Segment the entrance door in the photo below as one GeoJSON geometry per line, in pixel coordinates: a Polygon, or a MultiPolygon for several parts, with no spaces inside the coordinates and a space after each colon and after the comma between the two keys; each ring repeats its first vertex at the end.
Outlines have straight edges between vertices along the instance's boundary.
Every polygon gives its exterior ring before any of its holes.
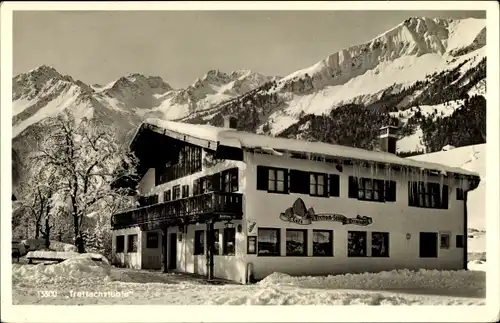
{"type": "Polygon", "coordinates": [[[170,238],[169,245],[170,249],[168,261],[168,268],[171,269],[176,269],[177,249],[177,235],[176,233],[172,233],[170,234],[170,238]]]}
{"type": "Polygon", "coordinates": [[[419,256],[422,258],[437,258],[438,254],[438,234],[434,232],[420,232],[420,241],[419,256]]]}

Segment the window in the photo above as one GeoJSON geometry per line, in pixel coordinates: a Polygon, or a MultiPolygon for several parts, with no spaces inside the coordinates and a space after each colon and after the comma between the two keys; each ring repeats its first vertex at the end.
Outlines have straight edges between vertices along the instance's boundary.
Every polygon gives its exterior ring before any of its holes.
{"type": "Polygon", "coordinates": [[[367,256],[367,241],[366,236],[367,238],[367,233],[363,231],[349,231],[348,234],[348,257],[363,257],[367,256]]]}
{"type": "Polygon", "coordinates": [[[333,231],[327,230],[313,230],[313,256],[333,256],[333,231]]]}
{"type": "Polygon", "coordinates": [[[387,181],[375,179],[367,178],[359,178],[351,176],[349,178],[349,188],[348,197],[366,201],[388,202],[392,202],[396,201],[396,181],[387,181]]]}
{"type": "Polygon", "coordinates": [[[307,256],[307,230],[287,229],[286,232],[286,256],[307,256]]]}
{"type": "Polygon", "coordinates": [[[234,255],[235,253],[235,238],[236,232],[235,228],[225,228],[224,230],[223,245],[223,254],[226,255],[234,255]]]}
{"type": "Polygon", "coordinates": [[[450,247],[450,233],[440,233],[440,249],[449,249],[450,247]]]}
{"type": "Polygon", "coordinates": [[[330,196],[339,197],[340,195],[340,176],[336,174],[330,174],[329,177],[329,194],[330,196]]]}
{"type": "Polygon", "coordinates": [[[214,255],[219,255],[220,253],[220,246],[219,231],[220,230],[216,229],[214,231],[213,229],[214,239],[214,255]]]}
{"type": "Polygon", "coordinates": [[[436,258],[438,253],[437,237],[437,233],[433,232],[420,232],[419,251],[419,256],[422,258],[436,258]]]}
{"type": "Polygon", "coordinates": [[[128,235],[128,253],[133,253],[137,252],[138,248],[138,235],[136,234],[132,234],[134,235],[128,235]]]}
{"type": "Polygon", "coordinates": [[[408,184],[409,206],[416,207],[429,208],[433,208],[448,209],[448,186],[444,184],[442,190],[440,190],[440,184],[436,183],[426,182],[428,183],[420,182],[409,182],[408,184]]]}
{"type": "Polygon", "coordinates": [[[385,232],[372,232],[371,249],[371,256],[374,257],[389,257],[389,233],[385,232]]]}
{"type": "Polygon", "coordinates": [[[122,253],[124,252],[125,242],[125,238],[122,234],[121,236],[116,236],[116,253],[122,253]]]}
{"type": "Polygon", "coordinates": [[[232,168],[234,169],[227,170],[223,172],[222,171],[223,177],[223,191],[226,192],[234,192],[238,191],[238,168],[232,168]]]}
{"type": "Polygon", "coordinates": [[[276,229],[258,228],[258,255],[267,256],[280,256],[280,229],[276,229]]]}
{"type": "Polygon", "coordinates": [[[256,254],[256,247],[257,241],[256,236],[248,236],[247,239],[247,254],[256,254]]]}
{"type": "Polygon", "coordinates": [[[384,181],[380,180],[373,179],[367,178],[361,178],[358,189],[358,199],[362,200],[373,201],[384,201],[384,181]]]}
{"type": "Polygon", "coordinates": [[[464,190],[461,188],[456,188],[456,200],[464,200],[464,190]]]}
{"type": "Polygon", "coordinates": [[[173,194],[172,199],[175,200],[179,199],[180,197],[180,185],[177,185],[173,187],[173,194]]]}
{"type": "Polygon", "coordinates": [[[171,191],[170,189],[164,192],[164,202],[170,201],[171,199],[171,191]]]}
{"type": "Polygon", "coordinates": [[[326,175],[322,174],[310,174],[310,189],[309,194],[315,196],[327,196],[326,183],[326,175]]]}
{"type": "Polygon", "coordinates": [[[158,248],[159,243],[158,242],[158,233],[156,232],[147,232],[147,236],[146,234],[147,239],[146,244],[146,248],[150,249],[154,249],[158,248]]]}
{"type": "Polygon", "coordinates": [[[182,198],[190,197],[189,196],[189,185],[183,185],[182,188],[182,198]]]}
{"type": "Polygon", "coordinates": [[[284,193],[288,194],[288,172],[286,169],[270,168],[261,166],[257,166],[257,189],[275,193],[284,193]]]}
{"type": "Polygon", "coordinates": [[[193,254],[196,255],[203,255],[204,253],[204,247],[205,243],[204,238],[204,231],[202,230],[197,230],[196,232],[195,230],[194,245],[194,250],[193,254]]]}
{"type": "Polygon", "coordinates": [[[459,248],[464,248],[464,236],[462,235],[456,235],[456,247],[459,248]]]}

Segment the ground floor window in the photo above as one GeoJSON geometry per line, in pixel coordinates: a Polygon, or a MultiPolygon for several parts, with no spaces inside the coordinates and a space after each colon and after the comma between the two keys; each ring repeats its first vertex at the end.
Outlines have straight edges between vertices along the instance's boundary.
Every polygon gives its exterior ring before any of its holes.
{"type": "Polygon", "coordinates": [[[219,255],[220,253],[220,244],[219,233],[219,229],[215,229],[213,232],[214,236],[214,255],[219,255]]]}
{"type": "Polygon", "coordinates": [[[234,255],[235,253],[235,238],[236,232],[235,228],[226,228],[224,229],[223,250],[223,254],[226,255],[234,255]]]}
{"type": "Polygon", "coordinates": [[[349,231],[348,234],[348,257],[363,257],[367,256],[367,232],[363,231],[349,231]]]}
{"type": "Polygon", "coordinates": [[[329,230],[313,230],[313,256],[333,256],[333,231],[329,230]]]}
{"type": "Polygon", "coordinates": [[[257,241],[258,248],[258,255],[269,256],[280,256],[280,229],[262,228],[258,228],[258,243],[257,241]]]}
{"type": "Polygon", "coordinates": [[[464,236],[462,235],[456,235],[456,247],[459,248],[464,248],[464,236]]]}
{"type": "Polygon", "coordinates": [[[307,256],[307,230],[291,229],[286,229],[286,256],[307,256]]]}
{"type": "Polygon", "coordinates": [[[389,233],[385,232],[372,232],[371,249],[371,256],[374,257],[389,257],[389,233]]]}
{"type": "Polygon", "coordinates": [[[204,253],[204,231],[202,230],[197,230],[196,232],[195,230],[194,245],[194,250],[193,254],[196,255],[203,255],[204,253]]]}
{"type": "Polygon", "coordinates": [[[450,233],[445,232],[441,232],[440,235],[440,249],[449,249],[450,247],[450,233]]]}
{"type": "Polygon", "coordinates": [[[437,233],[433,232],[420,232],[419,249],[419,256],[422,258],[436,258],[438,254],[438,242],[437,233]]]}
{"type": "Polygon", "coordinates": [[[118,236],[116,236],[116,253],[120,253],[124,252],[125,242],[125,237],[122,235],[118,236]]]}
{"type": "Polygon", "coordinates": [[[128,235],[128,253],[133,253],[137,252],[138,248],[138,235],[136,234],[132,234],[134,235],[128,235]]]}
{"type": "Polygon", "coordinates": [[[158,248],[159,243],[158,240],[158,236],[159,238],[158,232],[147,232],[147,235],[146,248],[150,249],[154,249],[158,248]]]}

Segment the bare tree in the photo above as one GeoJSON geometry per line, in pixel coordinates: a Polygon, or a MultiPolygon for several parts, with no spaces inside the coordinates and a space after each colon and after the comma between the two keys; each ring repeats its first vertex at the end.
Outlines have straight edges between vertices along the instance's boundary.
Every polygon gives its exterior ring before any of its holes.
{"type": "Polygon", "coordinates": [[[112,188],[110,184],[118,177],[136,179],[136,158],[123,147],[119,145],[114,131],[109,127],[94,119],[88,119],[76,120],[70,112],[65,112],[50,120],[49,130],[38,144],[33,159],[42,169],[49,169],[53,172],[56,179],[55,186],[57,190],[52,197],[52,206],[58,209],[67,208],[72,218],[73,226],[74,240],[79,252],[85,252],[82,234],[82,226],[85,219],[90,215],[103,209],[108,205],[114,205],[128,199],[127,190],[120,188],[112,188]]]}

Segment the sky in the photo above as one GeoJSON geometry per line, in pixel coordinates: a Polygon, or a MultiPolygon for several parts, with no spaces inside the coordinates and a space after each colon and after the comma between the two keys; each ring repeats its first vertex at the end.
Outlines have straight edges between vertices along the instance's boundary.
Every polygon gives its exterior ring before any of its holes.
{"type": "Polygon", "coordinates": [[[186,87],[213,68],[227,73],[239,69],[249,69],[265,75],[285,76],[297,70],[305,68],[344,48],[368,41],[410,17],[419,16],[451,18],[485,18],[485,11],[64,11],[16,11],[13,17],[13,75],[18,75],[44,64],[52,66],[62,74],[67,74],[88,84],[106,84],[130,73],[139,73],[149,76],[159,76],[175,88],[186,87]]]}

